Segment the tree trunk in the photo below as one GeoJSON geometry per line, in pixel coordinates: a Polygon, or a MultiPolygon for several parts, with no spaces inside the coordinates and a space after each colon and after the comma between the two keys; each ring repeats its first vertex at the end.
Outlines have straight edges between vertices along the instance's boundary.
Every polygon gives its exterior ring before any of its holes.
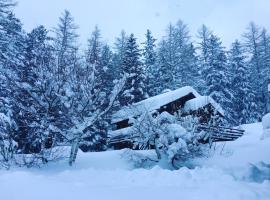
{"type": "Polygon", "coordinates": [[[160,151],[158,147],[158,138],[156,137],[154,141],[155,147],[155,151],[157,155],[158,160],[162,159],[161,158],[161,154],[160,151]]]}
{"type": "Polygon", "coordinates": [[[71,150],[69,158],[69,165],[72,166],[76,159],[79,147],[80,137],[78,136],[77,135],[73,142],[71,148],[71,150]]]}

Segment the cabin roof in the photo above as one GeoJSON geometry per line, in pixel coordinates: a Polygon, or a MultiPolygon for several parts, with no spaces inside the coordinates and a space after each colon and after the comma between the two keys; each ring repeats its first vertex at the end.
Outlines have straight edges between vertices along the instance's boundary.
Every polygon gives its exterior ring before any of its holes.
{"type": "Polygon", "coordinates": [[[187,101],[184,106],[183,111],[185,112],[194,111],[204,107],[205,106],[211,104],[217,112],[218,111],[223,117],[224,115],[224,111],[220,105],[212,98],[209,96],[200,96],[193,99],[187,101]]]}
{"type": "Polygon", "coordinates": [[[142,101],[136,103],[130,106],[127,106],[115,113],[112,117],[112,123],[115,123],[129,118],[132,117],[140,115],[145,112],[151,112],[156,110],[167,104],[175,101],[182,97],[183,97],[191,93],[196,97],[200,97],[201,96],[196,90],[189,86],[187,86],[171,91],[158,95],[149,98],[142,101]]]}

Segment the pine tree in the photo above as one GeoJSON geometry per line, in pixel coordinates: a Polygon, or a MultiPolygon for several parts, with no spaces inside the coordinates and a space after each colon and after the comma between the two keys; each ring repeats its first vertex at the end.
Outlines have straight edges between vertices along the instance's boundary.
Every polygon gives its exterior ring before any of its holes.
{"type": "Polygon", "coordinates": [[[176,53],[176,48],[174,40],[174,33],[175,29],[173,25],[171,24],[170,24],[167,29],[167,34],[165,38],[160,42],[158,54],[159,58],[160,72],[159,76],[159,80],[163,87],[160,92],[165,89],[176,89],[176,85],[175,81],[177,74],[176,72],[177,62],[178,61],[176,53]]]}
{"type": "Polygon", "coordinates": [[[141,54],[137,43],[135,38],[133,34],[131,34],[128,40],[126,49],[123,61],[122,70],[123,68],[123,75],[128,77],[126,83],[124,90],[120,99],[120,105],[123,106],[130,105],[133,103],[143,100],[145,97],[145,77],[142,63],[140,59],[141,54]]]}
{"type": "Polygon", "coordinates": [[[199,29],[198,33],[198,37],[200,41],[199,43],[200,57],[200,61],[202,64],[203,65],[207,62],[208,56],[208,48],[209,44],[208,44],[211,34],[212,36],[212,31],[208,30],[210,29],[204,25],[201,25],[203,26],[199,29]]]}
{"type": "MultiPolygon", "coordinates": [[[[15,140],[16,135],[13,131],[17,129],[18,125],[14,117],[18,116],[19,110],[17,109],[18,105],[18,100],[16,93],[20,85],[20,80],[23,74],[22,67],[23,63],[24,41],[25,37],[22,29],[22,25],[19,19],[16,18],[12,12],[12,10],[15,5],[12,1],[5,0],[1,0],[0,3],[0,102],[1,106],[5,106],[1,110],[0,116],[6,116],[1,119],[10,119],[2,121],[0,129],[7,131],[1,139],[8,141],[15,140]]],[[[4,144],[6,141],[1,140],[0,143],[4,144]]]]}
{"type": "Polygon", "coordinates": [[[159,46],[158,53],[158,66],[160,73],[159,75],[161,84],[163,84],[163,88],[160,92],[164,89],[174,89],[188,85],[195,86],[200,84],[198,82],[192,74],[196,71],[198,74],[197,66],[196,61],[197,63],[197,58],[195,53],[195,49],[192,44],[190,40],[189,31],[187,25],[181,21],[177,21],[179,22],[174,26],[170,24],[167,30],[167,34],[165,38],[161,42],[159,46]]]}
{"type": "Polygon", "coordinates": [[[207,95],[207,90],[205,80],[203,74],[202,74],[204,70],[203,69],[207,68],[207,62],[209,54],[208,52],[209,48],[209,43],[212,32],[206,25],[202,25],[198,32],[198,37],[199,41],[198,46],[198,68],[199,77],[199,82],[201,82],[201,84],[198,84],[198,88],[201,93],[207,95]]]}
{"type": "Polygon", "coordinates": [[[99,67],[101,60],[101,54],[102,44],[100,40],[101,38],[100,30],[99,30],[98,26],[95,26],[95,30],[92,32],[91,36],[88,41],[88,46],[86,58],[87,64],[92,65],[92,67],[97,67],[96,71],[101,70],[97,68],[99,67]]]}
{"type": "Polygon", "coordinates": [[[114,45],[114,52],[112,60],[113,64],[114,73],[113,73],[115,78],[118,79],[119,79],[121,74],[123,74],[123,69],[122,69],[124,58],[125,53],[127,45],[127,42],[128,38],[125,32],[126,31],[122,31],[119,37],[117,37],[115,42],[114,45]]]}
{"type": "Polygon", "coordinates": [[[268,85],[270,82],[270,37],[265,28],[264,27],[261,33],[261,39],[260,43],[261,49],[262,70],[262,83],[263,97],[264,101],[265,101],[263,107],[264,111],[262,112],[267,113],[267,103],[265,103],[266,102],[268,101],[268,85]]]}
{"type": "MultiPolygon", "coordinates": [[[[101,108],[106,109],[109,103],[109,99],[105,97],[109,96],[113,88],[113,81],[115,77],[113,77],[112,60],[112,53],[108,45],[104,44],[100,41],[101,37],[100,35],[100,31],[97,26],[93,32],[91,37],[88,42],[88,48],[86,57],[87,73],[93,73],[94,80],[89,80],[90,82],[93,81],[91,94],[92,98],[96,100],[96,105],[93,105],[93,108],[97,107],[101,108]]],[[[100,151],[106,149],[106,134],[109,123],[111,113],[106,113],[98,122],[94,124],[90,127],[85,129],[85,135],[83,139],[80,144],[80,148],[84,151],[100,151]]]]}
{"type": "Polygon", "coordinates": [[[237,122],[235,125],[244,124],[253,121],[251,120],[257,117],[252,115],[256,110],[254,99],[255,96],[252,90],[250,82],[250,74],[247,63],[246,63],[243,49],[241,44],[236,40],[232,45],[232,47],[229,53],[229,63],[232,75],[231,86],[232,91],[233,95],[233,102],[232,100],[233,111],[232,113],[234,121],[237,122]]]}
{"type": "Polygon", "coordinates": [[[20,23],[18,19],[16,19],[12,13],[12,10],[15,5],[12,0],[0,0],[0,153],[1,157],[0,161],[3,167],[9,168],[13,157],[14,153],[16,153],[17,145],[14,141],[14,131],[17,127],[16,123],[13,119],[16,114],[14,111],[14,106],[15,100],[13,97],[13,90],[15,89],[17,77],[16,70],[21,62],[20,53],[23,48],[22,42],[23,40],[23,36],[20,23]]]}
{"type": "Polygon", "coordinates": [[[57,65],[56,74],[59,80],[63,80],[68,78],[69,75],[72,71],[74,60],[76,60],[76,54],[78,49],[77,44],[77,40],[78,36],[76,32],[77,28],[78,28],[76,24],[75,25],[74,20],[69,11],[65,10],[61,17],[59,19],[59,23],[57,27],[56,29],[55,27],[54,47],[56,52],[57,60],[57,65]]]}
{"type": "Polygon", "coordinates": [[[225,51],[219,38],[213,35],[211,35],[208,42],[207,55],[207,59],[204,67],[202,73],[205,79],[206,87],[206,93],[219,103],[220,103],[223,108],[227,111],[226,116],[229,122],[231,122],[232,118],[230,109],[231,105],[232,95],[230,91],[229,75],[228,70],[227,59],[225,51]]]}
{"type": "Polygon", "coordinates": [[[101,63],[102,71],[103,73],[102,78],[104,82],[102,85],[102,87],[104,87],[106,94],[109,94],[113,87],[113,82],[117,77],[114,76],[113,60],[113,54],[109,46],[110,45],[104,44],[101,51],[101,63]]]}
{"type": "Polygon", "coordinates": [[[142,52],[143,57],[143,61],[146,78],[145,85],[146,83],[146,92],[148,96],[153,96],[155,93],[154,88],[156,81],[155,73],[156,74],[157,74],[156,63],[156,46],[155,44],[156,40],[152,35],[151,31],[149,30],[147,30],[146,37],[146,41],[142,44],[144,44],[143,54],[142,52]]]}
{"type": "Polygon", "coordinates": [[[257,121],[258,119],[259,121],[263,114],[264,110],[266,106],[265,105],[266,100],[264,95],[263,82],[265,81],[262,81],[264,77],[263,72],[262,46],[261,43],[261,30],[257,25],[252,22],[251,22],[247,28],[247,32],[243,35],[245,40],[244,45],[245,43],[245,48],[250,58],[249,63],[250,69],[252,76],[250,81],[252,84],[252,88],[255,93],[255,101],[257,105],[257,111],[255,111],[257,116],[258,116],[257,121]]]}
{"type": "Polygon", "coordinates": [[[108,45],[104,44],[101,40],[101,36],[100,31],[96,25],[94,32],[93,30],[91,37],[88,41],[88,48],[87,52],[86,57],[87,70],[91,72],[92,70],[95,74],[95,78],[96,86],[93,92],[97,93],[101,92],[105,92],[107,96],[108,95],[112,88],[112,83],[114,78],[113,75],[113,70],[111,69],[112,61],[112,53],[108,45]],[[108,73],[112,73],[111,75],[108,73]]]}

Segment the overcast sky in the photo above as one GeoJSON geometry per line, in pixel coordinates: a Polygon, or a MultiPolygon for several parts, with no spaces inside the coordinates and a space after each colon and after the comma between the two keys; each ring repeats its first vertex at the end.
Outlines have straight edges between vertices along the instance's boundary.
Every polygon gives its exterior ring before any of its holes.
{"type": "Polygon", "coordinates": [[[123,28],[128,33],[134,33],[136,37],[142,40],[147,29],[151,29],[155,37],[159,38],[163,35],[167,25],[181,19],[188,24],[191,33],[195,36],[198,29],[202,24],[205,24],[221,37],[226,47],[235,39],[239,38],[244,31],[249,22],[252,21],[270,30],[270,0],[17,0],[18,5],[15,11],[16,15],[21,19],[25,29],[28,31],[40,24],[44,25],[49,29],[57,25],[59,17],[65,8],[71,12],[80,28],[78,31],[81,36],[81,43],[87,39],[96,24],[99,26],[102,32],[103,39],[111,43],[123,28]]]}

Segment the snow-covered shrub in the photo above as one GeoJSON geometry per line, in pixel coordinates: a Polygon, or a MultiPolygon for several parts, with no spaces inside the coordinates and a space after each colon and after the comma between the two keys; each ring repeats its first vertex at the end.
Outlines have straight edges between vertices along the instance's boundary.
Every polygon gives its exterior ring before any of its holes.
{"type": "Polygon", "coordinates": [[[249,168],[248,169],[248,174],[245,176],[244,177],[245,180],[257,182],[261,183],[262,182],[266,180],[270,181],[270,164],[267,164],[263,162],[261,162],[254,164],[250,164],[249,168]]]}
{"type": "Polygon", "coordinates": [[[69,156],[70,147],[68,146],[60,146],[51,148],[47,149],[44,149],[40,152],[38,153],[26,154],[15,154],[14,156],[13,163],[11,164],[21,167],[25,167],[29,168],[36,167],[40,167],[43,165],[53,161],[53,162],[66,158],[70,157],[69,156]]]}
{"type": "Polygon", "coordinates": [[[181,119],[166,112],[164,112],[158,115],[149,114],[148,112],[144,112],[146,113],[135,119],[131,119],[130,122],[134,124],[130,130],[130,134],[134,144],[137,149],[147,149],[151,148],[155,149],[157,156],[158,160],[165,160],[174,167],[177,168],[183,166],[190,159],[194,157],[203,155],[202,146],[198,141],[202,135],[195,133],[195,127],[194,120],[190,118],[181,118],[181,119]]]}
{"type": "Polygon", "coordinates": [[[126,160],[129,164],[131,164],[133,168],[148,168],[152,166],[158,161],[154,159],[156,158],[151,158],[151,157],[130,149],[125,149],[123,153],[121,155],[122,159],[126,160]]]}
{"type": "Polygon", "coordinates": [[[262,119],[263,131],[262,139],[264,139],[270,137],[270,113],[266,114],[262,119]]]}

